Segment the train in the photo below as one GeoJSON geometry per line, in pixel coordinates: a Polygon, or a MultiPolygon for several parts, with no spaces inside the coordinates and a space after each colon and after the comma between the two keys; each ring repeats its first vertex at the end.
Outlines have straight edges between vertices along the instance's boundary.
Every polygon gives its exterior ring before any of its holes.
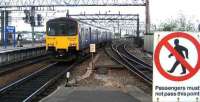
{"type": "Polygon", "coordinates": [[[104,44],[108,42],[111,42],[112,38],[112,34],[111,30],[101,27],[90,24],[86,22],[81,21],[73,18],[65,17],[62,17],[58,18],[50,19],[46,24],[46,34],[45,38],[46,42],[46,51],[51,53],[52,56],[57,59],[64,59],[74,56],[72,55],[77,55],[81,53],[88,52],[89,52],[89,45],[92,44],[100,45],[104,44]]]}

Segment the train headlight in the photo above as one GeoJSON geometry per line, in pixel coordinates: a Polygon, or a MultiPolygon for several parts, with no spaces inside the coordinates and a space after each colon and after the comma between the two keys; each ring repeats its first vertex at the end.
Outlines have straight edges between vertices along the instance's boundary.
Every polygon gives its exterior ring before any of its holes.
{"type": "Polygon", "coordinates": [[[71,44],[72,47],[75,47],[77,45],[75,44],[71,44]]]}
{"type": "Polygon", "coordinates": [[[50,43],[46,45],[50,46],[54,46],[54,44],[50,43]]]}

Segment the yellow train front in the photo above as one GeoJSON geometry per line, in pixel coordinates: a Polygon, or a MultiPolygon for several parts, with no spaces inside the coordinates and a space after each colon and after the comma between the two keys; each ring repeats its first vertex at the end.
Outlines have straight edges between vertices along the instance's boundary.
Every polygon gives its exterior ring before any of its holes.
{"type": "Polygon", "coordinates": [[[58,18],[50,20],[47,22],[46,37],[46,50],[51,53],[51,54],[56,60],[60,59],[61,60],[70,59],[74,57],[79,53],[81,53],[85,51],[88,52],[89,44],[94,43],[92,44],[97,44],[97,45],[105,43],[109,41],[111,41],[111,34],[110,30],[92,25],[84,22],[79,21],[75,19],[63,17],[59,18],[58,18]]]}

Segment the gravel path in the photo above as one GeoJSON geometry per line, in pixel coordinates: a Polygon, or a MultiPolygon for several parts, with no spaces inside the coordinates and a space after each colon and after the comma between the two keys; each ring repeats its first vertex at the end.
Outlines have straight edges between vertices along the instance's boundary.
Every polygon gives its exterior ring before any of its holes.
{"type": "MultiPolygon", "coordinates": [[[[137,76],[130,72],[125,68],[122,68],[118,69],[113,69],[108,71],[108,74],[102,75],[94,73],[91,74],[91,76],[83,80],[76,82],[77,86],[86,87],[103,87],[116,88],[124,91],[128,90],[128,87],[132,86],[137,87],[145,92],[146,94],[151,95],[151,86],[148,85],[140,79],[139,80],[138,76],[137,76]]],[[[96,65],[118,65],[118,64],[111,60],[105,53],[103,49],[102,49],[98,51],[99,58],[95,64],[96,65]]],[[[89,60],[85,61],[80,65],[75,68],[71,71],[72,76],[71,79],[75,78],[76,76],[80,76],[84,74],[86,72],[87,68],[88,67],[91,60],[92,59],[87,59],[89,60]]]]}

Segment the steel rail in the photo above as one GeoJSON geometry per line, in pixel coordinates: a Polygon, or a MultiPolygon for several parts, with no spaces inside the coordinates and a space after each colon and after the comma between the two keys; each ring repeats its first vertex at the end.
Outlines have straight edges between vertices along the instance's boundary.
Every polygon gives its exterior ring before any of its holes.
{"type": "Polygon", "coordinates": [[[137,61],[137,60],[130,58],[130,56],[126,55],[125,56],[124,44],[122,44],[118,46],[117,45],[116,50],[117,50],[119,55],[126,64],[127,62],[127,64],[132,71],[134,70],[136,72],[142,76],[144,80],[151,84],[152,83],[152,79],[153,71],[149,68],[142,64],[137,61]]]}
{"type": "MultiPolygon", "coordinates": [[[[130,58],[128,58],[128,59],[117,50],[118,45],[116,44],[112,44],[111,47],[112,50],[105,49],[107,55],[111,57],[112,59],[126,68],[138,76],[146,82],[151,85],[152,85],[152,73],[150,70],[150,75],[149,73],[149,69],[146,68],[142,66],[143,67],[136,65],[138,66],[134,65],[133,66],[133,62],[130,62],[130,58]],[[117,56],[115,55],[112,54],[117,54],[117,56]],[[140,67],[140,69],[137,68],[140,67]],[[145,75],[148,74],[149,74],[149,75],[145,75]]],[[[135,60],[134,63],[136,63],[135,60]]]]}
{"type": "Polygon", "coordinates": [[[51,85],[56,82],[56,80],[62,76],[68,71],[89,57],[88,55],[84,57],[83,58],[72,63],[68,63],[66,64],[55,62],[35,72],[30,75],[23,78],[1,89],[0,90],[0,98],[1,102],[29,102],[39,95],[51,85]]]}

